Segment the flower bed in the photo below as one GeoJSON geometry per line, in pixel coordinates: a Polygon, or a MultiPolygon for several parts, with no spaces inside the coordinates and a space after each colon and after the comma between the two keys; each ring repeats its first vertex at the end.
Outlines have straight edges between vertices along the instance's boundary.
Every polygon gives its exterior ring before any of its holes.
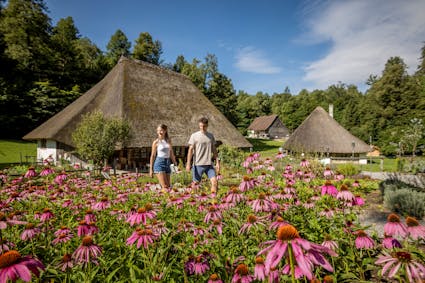
{"type": "Polygon", "coordinates": [[[241,176],[238,180],[223,174],[220,184],[218,195],[209,195],[208,181],[195,191],[185,182],[187,178],[176,176],[180,183],[171,190],[161,190],[157,184],[147,182],[137,174],[129,174],[106,180],[97,179],[87,174],[68,173],[32,169],[18,179],[1,173],[0,226],[0,282],[21,278],[26,281],[39,276],[41,281],[82,282],[250,282],[306,281],[317,282],[349,282],[395,280],[407,281],[425,277],[424,255],[419,247],[424,242],[425,230],[414,218],[409,218],[406,225],[398,216],[390,215],[385,239],[379,239],[376,234],[367,234],[357,219],[357,213],[362,210],[363,200],[362,195],[378,186],[371,180],[347,180],[328,169],[321,172],[305,159],[301,165],[288,165],[284,156],[262,160],[258,154],[252,154],[245,159],[243,172],[231,172],[232,176],[241,176]]]}

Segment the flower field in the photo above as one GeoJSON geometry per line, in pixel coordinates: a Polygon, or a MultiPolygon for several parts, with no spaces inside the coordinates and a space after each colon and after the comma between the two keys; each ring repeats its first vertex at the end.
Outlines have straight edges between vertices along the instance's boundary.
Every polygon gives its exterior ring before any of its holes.
{"type": "Polygon", "coordinates": [[[423,244],[425,237],[425,228],[413,217],[403,218],[394,214],[389,215],[383,240],[359,223],[357,215],[363,210],[365,194],[377,188],[377,183],[370,180],[351,180],[329,169],[305,160],[293,165],[288,158],[280,154],[264,160],[258,153],[247,156],[240,170],[229,170],[220,175],[218,195],[209,194],[208,181],[203,182],[200,187],[192,188],[185,173],[173,175],[174,187],[165,191],[138,174],[127,174],[108,180],[95,178],[88,172],[61,172],[49,167],[29,170],[24,176],[16,177],[1,173],[0,216],[0,283],[18,280],[40,282],[303,282],[421,282],[425,275],[423,244]]]}

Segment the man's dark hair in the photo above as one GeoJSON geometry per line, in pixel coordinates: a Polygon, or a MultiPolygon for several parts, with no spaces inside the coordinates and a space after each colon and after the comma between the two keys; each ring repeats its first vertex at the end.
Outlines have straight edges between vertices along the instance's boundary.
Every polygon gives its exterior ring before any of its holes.
{"type": "Polygon", "coordinates": [[[205,117],[203,117],[198,120],[199,123],[204,123],[202,124],[208,125],[208,119],[205,117]]]}

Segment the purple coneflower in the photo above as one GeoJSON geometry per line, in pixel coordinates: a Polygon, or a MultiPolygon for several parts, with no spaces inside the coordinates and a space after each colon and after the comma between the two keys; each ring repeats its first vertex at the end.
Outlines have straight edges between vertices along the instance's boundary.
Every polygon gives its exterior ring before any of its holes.
{"type": "Polygon", "coordinates": [[[77,263],[83,263],[83,264],[91,262],[98,264],[97,259],[97,257],[101,255],[102,251],[101,247],[97,246],[99,245],[94,244],[93,240],[91,236],[85,236],[82,240],[82,244],[76,249],[72,255],[72,259],[73,257],[77,263]]]}
{"type": "Polygon", "coordinates": [[[16,245],[14,243],[10,242],[6,239],[3,237],[4,238],[0,239],[0,254],[4,254],[3,253],[10,250],[10,247],[15,247],[16,245]]]}
{"type": "Polygon", "coordinates": [[[260,281],[265,280],[266,276],[265,269],[264,261],[263,257],[256,257],[255,262],[254,273],[254,277],[258,280],[260,281]]]}
{"type": "Polygon", "coordinates": [[[53,245],[56,245],[60,243],[65,243],[72,239],[72,234],[70,233],[63,233],[59,235],[58,234],[57,238],[55,238],[52,242],[53,245]]]}
{"type": "Polygon", "coordinates": [[[209,278],[208,282],[206,283],[223,283],[223,282],[218,276],[216,273],[213,273],[209,278]]]}
{"type": "Polygon", "coordinates": [[[248,266],[242,263],[240,264],[239,264],[235,270],[235,271],[234,275],[232,279],[232,283],[249,283],[251,282],[255,279],[253,275],[249,274],[249,271],[248,266]]]}
{"type": "Polygon", "coordinates": [[[242,226],[239,231],[239,234],[243,234],[244,233],[249,232],[250,229],[254,227],[258,227],[258,225],[266,226],[265,225],[263,222],[261,222],[259,218],[254,215],[250,214],[248,217],[247,222],[244,224],[242,226]]]}
{"type": "Polygon", "coordinates": [[[33,239],[36,235],[40,234],[41,232],[40,228],[36,227],[35,224],[31,223],[27,223],[25,229],[21,234],[21,240],[25,241],[33,239]]]}
{"type": "Polygon", "coordinates": [[[55,177],[54,182],[59,185],[63,185],[62,184],[67,178],[67,174],[63,171],[55,177]]]}
{"type": "Polygon", "coordinates": [[[245,200],[245,197],[241,192],[238,187],[234,186],[236,187],[231,187],[230,191],[224,199],[225,202],[229,203],[233,203],[235,204],[241,202],[245,200]]]}
{"type": "Polygon", "coordinates": [[[139,208],[135,213],[130,214],[126,221],[127,222],[132,226],[136,224],[140,224],[142,222],[145,226],[147,219],[152,219],[156,217],[156,213],[153,209],[153,208],[152,204],[148,203],[143,208],[139,208]]]}
{"type": "Polygon", "coordinates": [[[111,202],[109,201],[108,197],[102,197],[100,201],[100,202],[95,203],[92,207],[93,210],[103,210],[109,208],[111,206],[111,202]]]}
{"type": "Polygon", "coordinates": [[[361,206],[365,204],[364,199],[359,195],[355,195],[355,197],[352,204],[354,206],[361,206]]]}
{"type": "Polygon", "coordinates": [[[330,249],[331,250],[336,251],[338,248],[338,243],[330,238],[329,235],[326,235],[324,240],[321,245],[325,247],[330,249]]]}
{"type": "Polygon", "coordinates": [[[248,176],[244,176],[242,181],[239,186],[239,189],[243,192],[248,190],[254,188],[255,184],[253,179],[248,176]]]}
{"type": "Polygon", "coordinates": [[[58,266],[61,270],[63,272],[67,271],[68,269],[72,269],[74,265],[74,264],[72,260],[72,255],[70,254],[65,254],[62,258],[61,262],[58,266]]]}
{"type": "Polygon", "coordinates": [[[268,200],[265,193],[261,193],[258,195],[258,199],[255,199],[249,202],[254,212],[269,212],[279,207],[280,206],[269,199],[268,200]]]}
{"type": "Polygon", "coordinates": [[[206,215],[204,219],[204,222],[209,223],[207,222],[213,221],[216,219],[222,219],[222,214],[217,205],[210,205],[208,209],[208,213],[206,215]]]}
{"type": "Polygon", "coordinates": [[[40,176],[45,176],[50,175],[54,173],[54,171],[51,167],[50,169],[50,166],[45,166],[40,173],[40,176]]]}
{"type": "Polygon", "coordinates": [[[14,282],[20,279],[26,282],[31,282],[31,272],[38,278],[40,271],[45,269],[44,265],[38,260],[27,256],[22,257],[20,253],[16,250],[12,250],[4,253],[0,255],[0,282],[5,283],[9,280],[14,282]]]}
{"type": "Polygon", "coordinates": [[[340,181],[344,179],[344,175],[339,172],[336,172],[335,176],[335,180],[340,181]]]}
{"type": "Polygon", "coordinates": [[[147,229],[137,228],[135,232],[127,239],[126,243],[127,245],[131,245],[137,242],[137,248],[141,248],[140,247],[142,244],[145,249],[147,249],[149,245],[153,243],[159,236],[159,235],[155,233],[152,229],[147,229]]]}
{"type": "Polygon", "coordinates": [[[408,282],[422,282],[423,279],[425,279],[425,266],[419,261],[412,258],[412,254],[408,252],[404,251],[399,251],[393,252],[389,254],[384,251],[382,256],[381,254],[375,264],[384,265],[381,274],[385,277],[392,278],[401,270],[405,271],[405,275],[408,282]]]}
{"type": "Polygon", "coordinates": [[[335,213],[332,209],[326,208],[322,211],[318,213],[320,214],[318,215],[323,216],[327,218],[333,218],[333,217],[335,213]]]}
{"type": "Polygon", "coordinates": [[[29,168],[25,174],[24,177],[27,178],[31,178],[36,176],[38,174],[35,171],[34,167],[29,167],[29,168]]]}
{"type": "Polygon", "coordinates": [[[360,187],[360,184],[358,180],[355,180],[352,185],[354,187],[360,187]]]}
{"type": "Polygon", "coordinates": [[[93,212],[93,210],[89,209],[85,212],[84,220],[88,223],[92,222],[96,222],[96,216],[93,212]]]}
{"type": "Polygon", "coordinates": [[[338,193],[338,191],[334,185],[328,180],[327,179],[325,183],[321,188],[321,195],[330,195],[334,197],[336,197],[338,193]]]}
{"type": "Polygon", "coordinates": [[[44,207],[43,212],[40,217],[40,221],[43,222],[45,222],[50,219],[54,217],[54,215],[49,208],[45,208],[44,207]]]}
{"type": "Polygon", "coordinates": [[[223,230],[223,225],[221,220],[219,219],[215,219],[211,225],[209,226],[208,230],[211,231],[215,228],[216,229],[218,234],[221,235],[223,230]]]}
{"type": "Polygon", "coordinates": [[[375,247],[375,243],[373,239],[364,231],[362,230],[358,230],[356,233],[357,236],[355,240],[355,245],[357,249],[372,249],[375,247]]]}
{"type": "Polygon", "coordinates": [[[342,184],[340,188],[340,191],[337,193],[336,198],[344,202],[347,206],[351,206],[354,200],[355,200],[355,196],[349,191],[347,185],[343,184],[342,184]]]}
{"type": "Polygon", "coordinates": [[[282,226],[286,225],[289,223],[285,221],[282,217],[278,216],[277,216],[276,220],[269,225],[269,229],[271,229],[275,230],[282,226]]]}
{"type": "Polygon", "coordinates": [[[413,240],[424,239],[425,239],[425,226],[420,225],[416,218],[408,216],[406,219],[407,229],[410,239],[411,237],[413,240]]]}
{"type": "Polygon", "coordinates": [[[332,170],[328,167],[326,167],[323,174],[325,178],[325,179],[329,179],[334,174],[332,170]]]}
{"type": "Polygon", "coordinates": [[[303,167],[308,167],[310,164],[308,160],[303,158],[300,163],[300,166],[303,167]]]}
{"type": "Polygon", "coordinates": [[[16,225],[24,225],[28,223],[24,221],[22,221],[12,219],[10,219],[2,212],[0,212],[0,230],[5,229],[9,226],[16,225]]]}
{"type": "Polygon", "coordinates": [[[403,238],[407,236],[407,230],[406,225],[401,222],[399,216],[393,213],[391,213],[387,218],[387,222],[384,226],[384,233],[390,236],[398,236],[403,237],[403,238]]]}
{"type": "Polygon", "coordinates": [[[268,252],[265,262],[266,274],[278,266],[282,258],[292,257],[296,260],[294,264],[299,267],[305,277],[306,276],[310,281],[313,277],[312,269],[314,265],[320,266],[333,273],[333,268],[322,254],[323,253],[333,256],[338,256],[335,252],[328,248],[308,241],[300,237],[295,227],[289,224],[280,227],[277,232],[277,240],[268,241],[262,244],[268,246],[260,251],[258,255],[268,252]]]}
{"type": "Polygon", "coordinates": [[[194,262],[193,267],[195,276],[196,275],[202,275],[207,271],[210,269],[209,260],[209,256],[207,255],[202,254],[194,258],[194,262]]]}
{"type": "Polygon", "coordinates": [[[402,248],[402,246],[400,242],[396,239],[391,236],[384,234],[384,238],[382,242],[383,247],[387,249],[400,248],[402,248]]]}

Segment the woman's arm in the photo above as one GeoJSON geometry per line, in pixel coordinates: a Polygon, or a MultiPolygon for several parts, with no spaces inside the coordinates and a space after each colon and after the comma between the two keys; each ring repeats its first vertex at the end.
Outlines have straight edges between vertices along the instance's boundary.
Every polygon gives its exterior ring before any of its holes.
{"type": "Polygon", "coordinates": [[[173,147],[171,141],[171,140],[169,141],[170,147],[170,155],[171,161],[174,163],[172,164],[178,165],[176,159],[173,149],[173,147]]]}
{"type": "Polygon", "coordinates": [[[157,144],[157,140],[155,140],[152,144],[151,154],[150,159],[150,168],[149,173],[150,177],[153,177],[153,166],[156,155],[157,144]]]}

